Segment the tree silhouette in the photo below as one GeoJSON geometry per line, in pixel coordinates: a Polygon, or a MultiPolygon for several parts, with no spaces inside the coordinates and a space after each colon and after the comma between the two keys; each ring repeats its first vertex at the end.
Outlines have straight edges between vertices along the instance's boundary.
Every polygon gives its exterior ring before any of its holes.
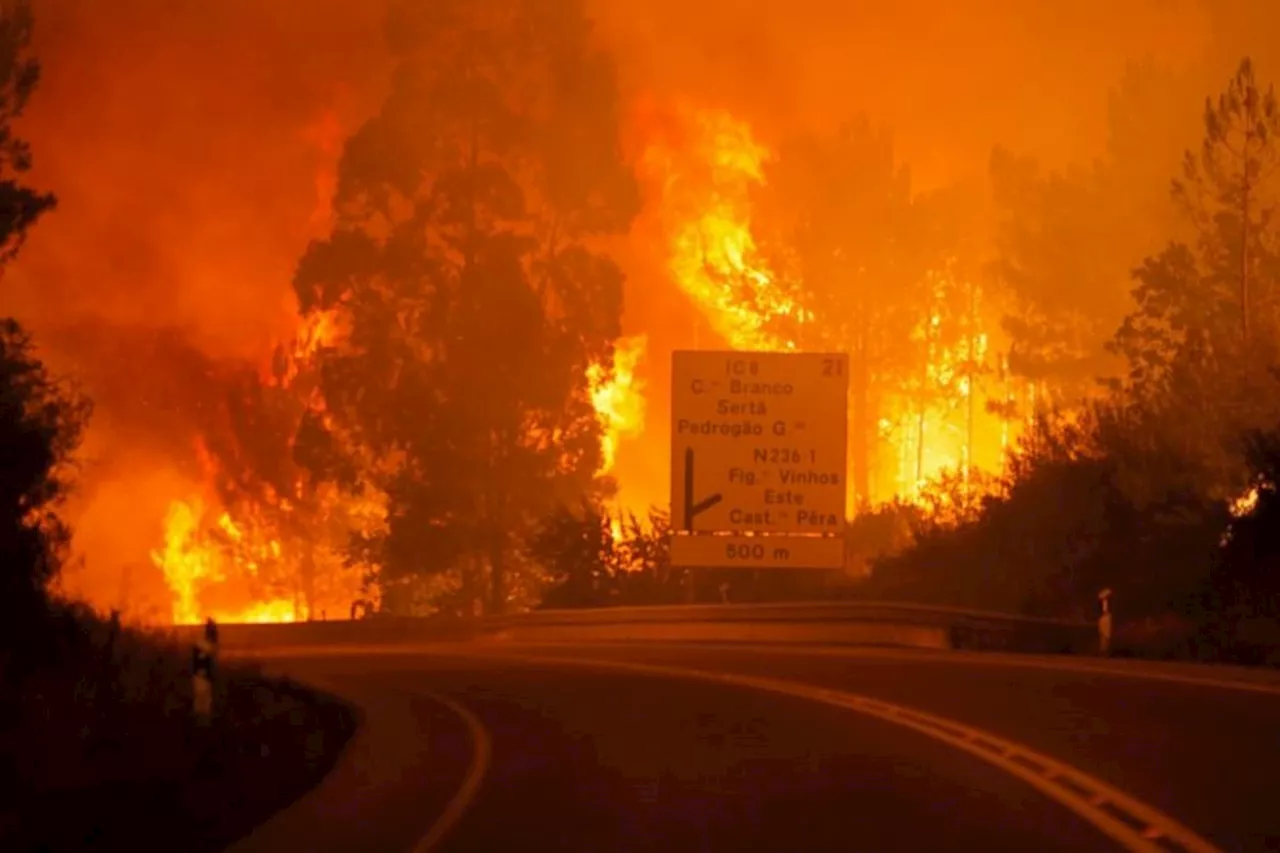
{"type": "Polygon", "coordinates": [[[15,133],[14,124],[22,115],[39,82],[40,65],[30,52],[33,18],[30,3],[22,1],[5,5],[0,13],[0,267],[13,260],[20,249],[29,229],[40,216],[55,207],[55,200],[52,194],[38,192],[23,184],[18,178],[31,167],[32,158],[29,144],[15,133]]]}
{"type": "Polygon", "coordinates": [[[606,605],[615,593],[618,576],[622,569],[618,547],[611,528],[611,518],[598,506],[586,501],[577,511],[564,506],[543,521],[532,538],[529,555],[547,568],[552,584],[542,602],[547,607],[585,607],[606,605]]]}
{"type": "MultiPolygon", "coordinates": [[[[89,413],[88,402],[54,379],[35,356],[31,338],[13,318],[0,319],[0,555],[0,649],[8,650],[29,632],[42,615],[47,588],[59,572],[69,540],[69,529],[56,513],[69,488],[69,456],[78,444],[89,413]]],[[[6,4],[0,14],[0,272],[18,254],[29,228],[55,204],[52,196],[34,191],[20,182],[23,174],[31,167],[29,144],[16,135],[13,124],[22,113],[39,80],[39,65],[29,52],[33,16],[28,3],[6,4]]]]}
{"type": "Polygon", "coordinates": [[[637,207],[637,190],[619,155],[616,88],[610,61],[590,45],[588,24],[578,0],[536,4],[449,2],[395,4],[388,34],[398,65],[384,109],[348,141],[341,164],[336,205],[338,225],[328,240],[312,246],[299,265],[294,284],[303,310],[336,310],[349,330],[346,340],[319,359],[320,386],[328,416],[380,466],[373,473],[390,498],[388,534],[363,544],[381,565],[385,583],[414,585],[441,574],[455,575],[463,597],[499,612],[513,602],[513,574],[528,565],[521,553],[537,524],[559,505],[575,503],[598,487],[599,435],[586,378],[589,364],[611,365],[612,346],[620,331],[622,275],[594,246],[592,238],[625,230],[637,207]]]}
{"type": "Polygon", "coordinates": [[[797,323],[795,317],[781,318],[788,339],[797,341],[802,349],[847,352],[850,357],[850,464],[856,504],[869,504],[876,496],[881,447],[880,422],[889,405],[892,391],[918,378],[920,360],[911,346],[904,346],[921,320],[921,306],[927,303],[926,273],[935,254],[921,244],[926,231],[913,202],[909,171],[897,160],[891,133],[863,118],[847,124],[831,137],[806,136],[781,146],[777,160],[767,168],[765,186],[759,197],[759,220],[764,244],[773,246],[789,260],[788,276],[796,301],[813,320],[797,323]]]}
{"type": "Polygon", "coordinates": [[[6,556],[0,568],[0,631],[7,642],[16,639],[39,611],[46,589],[59,571],[71,533],[56,513],[70,486],[68,458],[78,444],[89,413],[88,403],[54,380],[32,351],[32,341],[14,320],[0,320],[0,552],[6,556]]]}
{"type": "Polygon", "coordinates": [[[1205,103],[1204,138],[1199,153],[1187,151],[1181,178],[1173,182],[1172,195],[1194,235],[1191,242],[1175,240],[1137,267],[1132,295],[1136,304],[1114,336],[1112,348],[1126,359],[1129,371],[1122,385],[1143,406],[1166,409],[1170,416],[1165,428],[1185,432],[1187,442],[1218,458],[1216,478],[1222,488],[1236,488],[1243,473],[1235,436],[1268,426],[1280,412],[1274,403],[1268,367],[1276,361],[1280,320],[1280,257],[1276,251],[1277,168],[1280,164],[1280,116],[1273,91],[1258,86],[1251,61],[1245,59],[1220,96],[1205,103]]]}

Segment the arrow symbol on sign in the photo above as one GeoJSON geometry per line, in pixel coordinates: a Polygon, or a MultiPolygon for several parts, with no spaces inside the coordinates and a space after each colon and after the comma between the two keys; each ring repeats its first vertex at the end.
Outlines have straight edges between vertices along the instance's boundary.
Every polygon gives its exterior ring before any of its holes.
{"type": "Polygon", "coordinates": [[[684,500],[684,529],[689,532],[693,532],[693,519],[720,502],[722,498],[721,493],[713,493],[699,502],[694,503],[694,452],[692,448],[686,448],[685,455],[684,500]]]}

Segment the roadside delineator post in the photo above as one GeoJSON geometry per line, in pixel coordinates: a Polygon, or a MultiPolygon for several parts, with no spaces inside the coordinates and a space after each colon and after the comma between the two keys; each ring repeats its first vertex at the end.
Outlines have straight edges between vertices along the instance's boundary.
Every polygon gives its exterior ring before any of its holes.
{"type": "Polygon", "coordinates": [[[1099,609],[1098,625],[1099,647],[1100,654],[1105,656],[1109,655],[1112,637],[1113,625],[1113,617],[1110,604],[1112,593],[1111,588],[1106,588],[1098,593],[1099,609]]]}
{"type": "Polygon", "coordinates": [[[213,680],[217,654],[218,642],[217,627],[214,618],[209,618],[205,624],[203,633],[192,649],[192,662],[193,712],[199,724],[206,725],[211,721],[213,706],[213,680]]]}

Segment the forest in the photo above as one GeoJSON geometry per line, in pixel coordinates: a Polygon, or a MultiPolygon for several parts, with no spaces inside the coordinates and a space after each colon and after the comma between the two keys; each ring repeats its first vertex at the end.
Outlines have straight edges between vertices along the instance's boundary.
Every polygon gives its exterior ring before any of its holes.
{"type": "MultiPolygon", "coordinates": [[[[765,133],[723,107],[636,100],[579,1],[392,3],[381,31],[389,77],[376,105],[337,142],[322,224],[292,261],[288,330],[253,356],[213,353],[180,328],[84,318],[4,321],[6,608],[28,614],[72,594],[73,503],[105,451],[83,452],[85,433],[181,461],[182,489],[170,494],[153,547],[95,607],[131,600],[129,582],[160,589],[158,610],[125,615],[165,623],[315,619],[384,614],[501,614],[538,607],[848,597],[943,603],[1046,616],[1090,618],[1099,590],[1110,587],[1134,648],[1149,653],[1262,659],[1280,649],[1275,513],[1280,447],[1280,110],[1266,68],[1238,55],[1190,73],[1152,61],[1132,62],[1109,92],[1105,148],[1096,156],[1059,166],[993,140],[981,174],[921,182],[899,149],[892,125],[854,103],[825,127],[765,133]],[[671,567],[664,499],[628,486],[627,447],[648,469],[666,464],[654,410],[662,383],[638,381],[637,367],[670,356],[662,321],[637,326],[627,311],[660,283],[670,290],[670,326],[691,325],[698,345],[850,355],[848,568],[842,573],[696,572],[671,567]],[[617,246],[642,243],[660,271],[637,276],[617,246]]],[[[0,262],[17,270],[17,289],[34,287],[24,254],[66,206],[25,179],[40,151],[22,140],[20,120],[39,79],[26,11],[7,21],[0,166],[7,209],[0,262]]]]}

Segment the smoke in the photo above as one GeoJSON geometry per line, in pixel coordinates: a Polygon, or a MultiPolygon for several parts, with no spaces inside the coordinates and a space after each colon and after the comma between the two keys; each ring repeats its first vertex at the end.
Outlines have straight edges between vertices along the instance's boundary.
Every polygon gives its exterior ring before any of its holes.
{"type": "MultiPolygon", "coordinates": [[[[898,156],[909,166],[916,190],[926,191],[959,182],[982,193],[994,145],[1034,157],[1048,169],[1087,164],[1118,142],[1109,111],[1110,100],[1134,65],[1161,72],[1147,100],[1127,105],[1140,111],[1139,143],[1163,140],[1162,150],[1150,152],[1148,172],[1130,178],[1144,197],[1164,194],[1184,149],[1198,140],[1200,107],[1205,97],[1218,91],[1245,53],[1258,59],[1263,75],[1280,81],[1280,5],[1263,0],[982,0],[872,0],[728,0],[624,2],[593,0],[591,7],[603,40],[618,58],[625,97],[633,105],[681,103],[726,110],[750,123],[757,139],[773,147],[796,133],[829,131],[863,113],[892,129],[898,156]]],[[[698,344],[695,320],[669,283],[650,201],[621,256],[629,275],[627,329],[651,334],[645,378],[650,394],[650,423],[644,443],[623,443],[617,467],[623,495],[633,503],[665,502],[670,349],[698,344]]],[[[633,152],[641,150],[652,127],[634,109],[629,138],[633,152]]]]}
{"type": "Polygon", "coordinates": [[[114,0],[110,3],[36,0],[36,52],[43,66],[43,79],[20,129],[35,149],[34,185],[56,192],[59,208],[36,227],[19,261],[4,277],[3,309],[32,326],[52,367],[75,377],[95,400],[96,414],[84,451],[82,489],[71,511],[84,567],[68,571],[67,588],[100,603],[164,592],[147,555],[157,543],[167,502],[194,488],[193,441],[224,393],[213,365],[227,360],[260,363],[295,329],[296,312],[289,281],[308,240],[325,233],[328,197],[343,139],[379,102],[385,74],[379,3],[329,0],[114,0]]]}
{"type": "MultiPolygon", "coordinates": [[[[1196,0],[1051,0],[1029,4],[1020,0],[904,0],[868,2],[837,0],[707,0],[697,3],[661,0],[641,4],[599,0],[593,5],[604,32],[621,56],[624,80],[631,90],[699,96],[747,117],[775,138],[799,128],[827,128],[864,111],[894,127],[900,148],[922,180],[930,184],[950,179],[956,172],[983,168],[994,142],[1060,162],[1099,151],[1105,136],[1104,93],[1119,80],[1127,62],[1149,56],[1175,65],[1195,60],[1208,48],[1206,9],[1196,0]]],[[[1245,4],[1262,10],[1264,2],[1245,4]]]]}
{"type": "Polygon", "coordinates": [[[290,326],[290,271],[307,239],[317,232],[318,175],[332,167],[343,133],[367,110],[380,75],[377,3],[125,0],[109,3],[37,2],[36,50],[45,72],[24,128],[36,151],[35,183],[58,193],[60,209],[41,228],[8,284],[9,297],[39,330],[86,316],[117,322],[188,328],[198,345],[211,352],[251,356],[290,326]]]}

